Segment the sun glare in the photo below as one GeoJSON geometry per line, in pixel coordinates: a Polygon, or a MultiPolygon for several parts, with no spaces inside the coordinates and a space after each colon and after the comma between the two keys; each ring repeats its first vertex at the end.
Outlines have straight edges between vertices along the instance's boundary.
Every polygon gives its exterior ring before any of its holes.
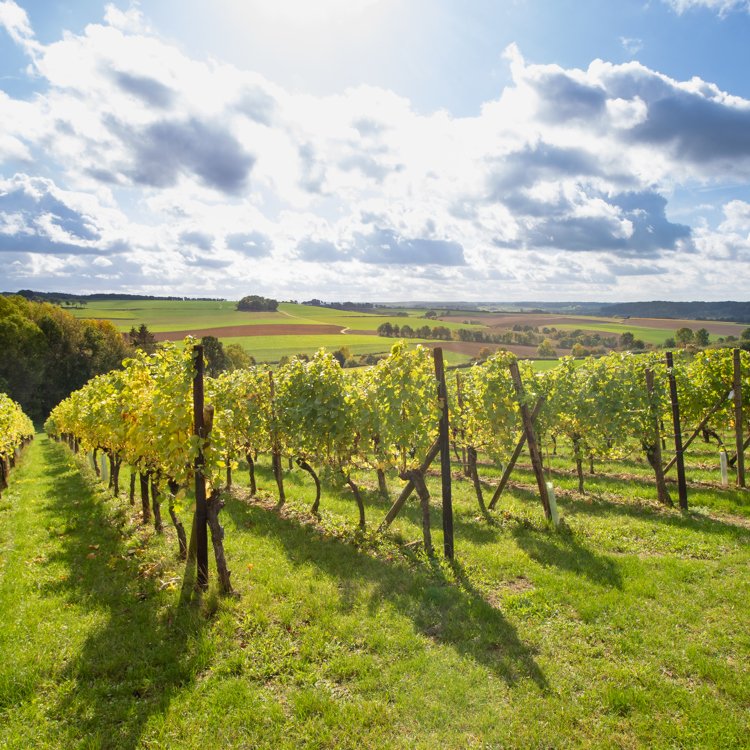
{"type": "Polygon", "coordinates": [[[383,4],[384,0],[257,0],[248,4],[244,4],[250,12],[254,12],[292,24],[299,23],[328,24],[350,19],[360,15],[374,6],[383,4]]]}

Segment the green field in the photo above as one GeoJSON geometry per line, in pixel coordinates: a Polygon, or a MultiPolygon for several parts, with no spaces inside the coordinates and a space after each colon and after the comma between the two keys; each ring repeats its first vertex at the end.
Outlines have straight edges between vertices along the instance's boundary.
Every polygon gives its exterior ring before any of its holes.
{"type": "Polygon", "coordinates": [[[397,317],[345,312],[331,309],[286,303],[280,303],[277,313],[252,313],[235,310],[236,302],[230,301],[217,302],[188,300],[182,301],[147,301],[121,301],[91,302],[84,308],[70,309],[71,314],[79,318],[104,318],[112,320],[122,332],[126,332],[145,323],[152,332],[162,332],[205,329],[241,325],[266,324],[316,324],[335,325],[356,330],[375,330],[386,321],[400,325],[407,321],[413,327],[424,325],[444,325],[449,328],[468,327],[458,323],[433,322],[422,318],[424,310],[411,311],[409,320],[397,317]]]}
{"type": "MultiPolygon", "coordinates": [[[[367,314],[281,302],[277,313],[249,313],[235,310],[235,302],[186,301],[122,301],[92,302],[86,308],[70,310],[78,318],[94,317],[111,319],[123,333],[144,323],[155,333],[191,330],[197,337],[210,330],[230,326],[264,324],[287,325],[336,325],[342,329],[375,331],[385,322],[401,326],[407,323],[413,327],[443,325],[449,328],[486,328],[462,323],[471,319],[471,315],[457,311],[451,321],[431,321],[424,318],[425,309],[404,309],[409,318],[367,314]]],[[[238,343],[259,362],[277,362],[281,356],[305,352],[310,354],[323,346],[331,351],[347,345],[356,358],[364,354],[388,352],[394,340],[353,334],[304,336],[296,334],[273,336],[220,337],[225,346],[231,343],[238,343]]],[[[560,324],[555,327],[562,330],[596,330],[604,334],[620,334],[628,330],[647,343],[659,345],[667,338],[674,335],[674,330],[631,326],[626,323],[613,323],[609,318],[591,318],[589,323],[572,325],[560,324]]],[[[446,363],[453,365],[469,362],[470,355],[445,352],[446,363]]],[[[541,361],[536,369],[549,369],[555,362],[541,361]]],[[[410,343],[426,343],[423,339],[411,339],[410,343]]]]}
{"type": "MultiPolygon", "coordinates": [[[[597,474],[586,477],[587,495],[578,494],[569,447],[561,443],[550,461],[563,523],[557,531],[544,523],[529,466],[521,466],[489,522],[479,513],[472,485],[457,473],[453,485],[456,562],[443,561],[439,477],[429,476],[435,560],[407,545],[421,537],[419,504],[411,500],[384,538],[371,533],[387,510],[373,476],[360,476],[370,532],[356,533],[356,506],[350,492],[324,486],[320,520],[308,515],[313,483],[302,470],[284,471],[289,505],[277,514],[268,457],[259,456],[259,497],[247,497],[245,464],[235,471],[236,490],[221,515],[232,581],[240,597],[182,597],[174,529],[155,535],[124,497],[114,500],[79,458],[40,434],[18,463],[0,503],[0,651],[0,748],[30,748],[344,748],[411,749],[550,748],[745,748],[750,734],[750,692],[747,570],[750,563],[750,500],[746,490],[718,488],[715,449],[689,452],[690,512],[657,507],[650,471],[637,455],[614,464],[596,463],[597,474]]],[[[499,470],[481,465],[487,495],[499,470]]],[[[398,478],[387,476],[392,495],[400,490],[398,478]]]]}
{"type": "Polygon", "coordinates": [[[91,302],[84,308],[71,310],[72,314],[79,318],[89,318],[94,317],[111,319],[118,327],[120,331],[127,332],[133,326],[137,327],[144,323],[154,332],[236,325],[240,325],[244,323],[238,316],[243,315],[235,310],[233,302],[217,302],[188,300],[182,301],[160,301],[121,301],[91,302]]]}
{"type": "MultiPolygon", "coordinates": [[[[289,325],[335,325],[345,329],[374,331],[387,320],[394,325],[403,325],[406,321],[414,328],[423,325],[445,325],[450,328],[465,327],[459,324],[434,322],[421,318],[423,310],[410,311],[414,319],[356,313],[350,313],[329,309],[281,302],[277,313],[251,313],[235,310],[235,302],[186,301],[122,301],[92,302],[86,308],[69,310],[78,318],[110,318],[123,333],[144,323],[154,333],[191,330],[198,337],[202,331],[231,326],[263,324],[289,325]]],[[[282,355],[290,356],[303,352],[310,354],[322,347],[332,351],[346,344],[356,358],[364,354],[388,352],[395,340],[371,336],[345,334],[304,336],[297,334],[273,336],[221,337],[222,344],[238,343],[259,362],[277,362],[282,355]]],[[[447,364],[458,364],[470,360],[468,355],[445,352],[447,364]]],[[[423,339],[411,339],[412,344],[425,343],[423,339]]]]}
{"type": "Polygon", "coordinates": [[[457,322],[450,321],[430,320],[423,318],[425,310],[407,310],[409,318],[341,311],[323,308],[282,303],[279,309],[296,318],[311,322],[338,325],[356,330],[367,330],[376,331],[380,325],[386,322],[401,326],[406,323],[415,328],[427,325],[431,328],[437,325],[446,327],[452,330],[459,328],[482,328],[482,326],[465,325],[461,321],[465,319],[457,317],[457,322]]]}

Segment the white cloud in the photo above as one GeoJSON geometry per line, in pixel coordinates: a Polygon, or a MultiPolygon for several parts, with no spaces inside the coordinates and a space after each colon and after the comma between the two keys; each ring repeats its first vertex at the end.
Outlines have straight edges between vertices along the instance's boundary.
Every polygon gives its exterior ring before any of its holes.
{"type": "Polygon", "coordinates": [[[143,13],[136,8],[132,6],[126,11],[122,11],[110,3],[105,6],[105,11],[104,20],[109,25],[124,31],[135,33],[150,31],[144,20],[143,13]]]}
{"type": "MultiPolygon", "coordinates": [[[[93,254],[112,288],[170,285],[173,290],[242,289],[248,276],[266,293],[295,296],[351,289],[343,295],[386,298],[423,295],[496,296],[498,279],[507,295],[583,290],[595,296],[605,290],[639,289],[671,258],[680,257],[680,267],[697,268],[709,246],[723,259],[729,252],[718,237],[734,235],[741,212],[728,205],[717,237],[667,219],[665,197],[677,185],[750,179],[750,103],[699,79],[679,82],[634,62],[619,66],[596,59],[587,70],[528,64],[514,45],[507,50],[514,82],[474,118],[453,118],[444,110],[423,116],[393,92],[364,85],[325,98],[290,92],[255,74],[215,60],[199,62],[145,31],[139,10],[123,12],[109,5],[103,24],[35,49],[32,63],[49,88],[25,102],[0,94],[0,167],[32,160],[56,174],[54,182],[22,174],[0,183],[0,262],[17,272],[19,263],[42,269],[36,256],[68,258],[65,264],[51,263],[42,273],[81,275],[93,254]]],[[[25,17],[5,3],[0,4],[21,45],[34,37],[25,17]]],[[[700,275],[687,273],[701,291],[700,275]]]]}
{"type": "Polygon", "coordinates": [[[663,0],[679,13],[696,8],[704,8],[712,10],[723,16],[727,13],[734,10],[750,10],[750,0],[663,0]]]}
{"type": "Polygon", "coordinates": [[[0,26],[3,26],[15,42],[24,47],[35,44],[33,40],[34,33],[30,25],[26,11],[19,6],[12,0],[5,0],[0,3],[0,26]]]}
{"type": "Polygon", "coordinates": [[[726,217],[725,221],[719,225],[719,230],[723,232],[746,231],[750,230],[750,204],[740,200],[734,200],[723,206],[723,211],[726,217]]]}
{"type": "Polygon", "coordinates": [[[638,52],[643,48],[643,41],[639,38],[630,38],[620,37],[621,42],[624,48],[629,54],[634,55],[638,52]]]}

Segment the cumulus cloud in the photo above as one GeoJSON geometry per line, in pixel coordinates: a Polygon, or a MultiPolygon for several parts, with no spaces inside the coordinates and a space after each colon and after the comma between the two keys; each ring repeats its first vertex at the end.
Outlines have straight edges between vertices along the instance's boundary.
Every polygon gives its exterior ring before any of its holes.
{"type": "Polygon", "coordinates": [[[746,231],[750,230],[750,204],[740,200],[734,200],[723,206],[723,211],[726,218],[719,226],[719,230],[725,232],[746,231]]]}
{"type": "Polygon", "coordinates": [[[329,241],[323,240],[315,240],[310,237],[304,237],[297,245],[298,256],[301,260],[316,263],[329,263],[347,259],[345,254],[337,248],[335,244],[329,241]]]}
{"type": "Polygon", "coordinates": [[[459,243],[452,241],[402,237],[387,229],[377,229],[369,235],[357,234],[355,243],[356,257],[365,263],[418,266],[432,265],[443,266],[457,266],[466,264],[463,247],[459,243]]]}
{"type": "Polygon", "coordinates": [[[57,189],[51,181],[43,179],[18,175],[6,181],[0,180],[0,252],[20,252],[62,254],[96,254],[110,252],[114,239],[105,237],[105,229],[93,210],[91,214],[81,207],[80,197],[57,189]]]}
{"type": "Polygon", "coordinates": [[[30,25],[28,17],[25,10],[20,7],[12,0],[6,0],[0,3],[0,26],[3,26],[14,41],[26,49],[32,49],[37,46],[34,40],[34,33],[30,25]]]}
{"type": "Polygon", "coordinates": [[[192,118],[186,122],[164,120],[154,123],[139,131],[126,123],[110,121],[110,130],[120,138],[132,160],[130,164],[122,167],[120,171],[136,183],[159,188],[175,186],[181,174],[187,173],[197,178],[201,184],[227,194],[238,194],[245,187],[255,161],[254,157],[247,153],[235,137],[223,127],[192,118]]]}
{"type": "Polygon", "coordinates": [[[184,231],[179,236],[179,241],[184,244],[192,246],[204,251],[210,251],[214,240],[213,236],[208,234],[197,231],[184,231]]]}
{"type": "MultiPolygon", "coordinates": [[[[454,118],[444,111],[421,115],[395,93],[365,85],[325,97],[288,92],[257,74],[216,61],[198,62],[149,32],[139,11],[106,6],[105,25],[93,24],[46,47],[36,42],[25,12],[10,0],[0,3],[0,22],[27,52],[44,87],[32,100],[19,101],[0,92],[0,170],[49,169],[57,183],[21,174],[0,184],[0,248],[13,266],[55,274],[83,274],[86,267],[69,260],[89,253],[112,261],[96,267],[115,285],[134,282],[132,263],[174,287],[200,283],[238,289],[249,258],[259,290],[296,297],[296,289],[386,298],[403,293],[495,295],[500,280],[509,294],[578,289],[577,284],[592,284],[589,290],[642,289],[678,256],[685,281],[701,292],[707,265],[744,256],[749,204],[734,200],[724,207],[725,220],[715,230],[675,222],[666,198],[680,185],[736,183],[750,178],[750,102],[699,79],[680,82],[635,62],[617,65],[596,59],[585,71],[526,62],[516,47],[507,49],[513,81],[475,117],[454,118]]],[[[622,39],[626,50],[641,41],[622,39]]]]}
{"type": "Polygon", "coordinates": [[[174,102],[175,94],[171,89],[157,80],[147,76],[133,75],[128,72],[114,72],[114,80],[121,89],[133,95],[149,106],[161,109],[169,109],[174,102]]]}
{"type": "Polygon", "coordinates": [[[121,11],[111,3],[105,5],[105,13],[104,18],[105,22],[112,26],[121,30],[135,33],[149,30],[145,23],[142,12],[136,8],[131,6],[127,11],[121,11]]]}
{"type": "Polygon", "coordinates": [[[266,257],[270,256],[273,249],[273,242],[271,238],[257,231],[250,232],[239,232],[228,234],[225,239],[227,248],[240,252],[246,257],[257,258],[266,257]]]}

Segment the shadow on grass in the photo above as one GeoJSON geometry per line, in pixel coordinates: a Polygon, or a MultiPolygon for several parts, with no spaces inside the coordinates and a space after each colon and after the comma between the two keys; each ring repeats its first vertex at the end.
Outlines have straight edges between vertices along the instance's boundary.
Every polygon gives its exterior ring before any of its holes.
{"type": "Polygon", "coordinates": [[[518,545],[530,558],[543,565],[550,566],[586,577],[593,582],[603,586],[622,589],[622,579],[617,561],[593,552],[578,542],[575,538],[561,534],[547,535],[518,527],[511,531],[518,545]]]}
{"type": "Polygon", "coordinates": [[[294,569],[312,566],[339,582],[340,608],[350,612],[364,596],[369,612],[373,614],[385,603],[410,619],[416,632],[438,643],[451,647],[460,655],[483,665],[510,685],[530,678],[543,692],[548,689],[547,679],[535,661],[533,648],[522,642],[514,626],[474,588],[459,563],[443,565],[436,561],[427,562],[416,555],[390,562],[370,554],[361,554],[356,547],[336,539],[326,541],[316,540],[296,521],[280,517],[274,512],[257,505],[250,505],[237,501],[229,501],[224,512],[228,514],[239,532],[252,523],[252,533],[273,538],[280,544],[294,569]]]}
{"type": "Polygon", "coordinates": [[[50,557],[50,562],[63,563],[69,572],[67,578],[47,583],[46,590],[62,595],[86,617],[100,620],[99,624],[87,627],[88,633],[71,660],[61,668],[58,679],[71,685],[58,704],[49,710],[70,748],[86,737],[87,746],[105,748],[140,748],[143,729],[151,716],[166,711],[173,697],[205,666],[200,644],[205,621],[195,607],[175,607],[175,591],[158,591],[157,581],[138,577],[136,555],[120,559],[127,546],[120,533],[134,526],[119,524],[78,471],[69,469],[70,454],[65,447],[51,443],[43,446],[47,475],[52,478],[52,485],[44,511],[57,519],[64,538],[61,549],[50,557]]]}
{"type": "Polygon", "coordinates": [[[567,498],[558,500],[558,504],[566,510],[566,514],[598,517],[617,516],[661,525],[680,530],[711,534],[737,542],[745,539],[749,533],[747,527],[730,523],[695,512],[681,512],[675,509],[655,509],[648,505],[621,503],[594,496],[583,498],[567,498]]]}
{"type": "MultiPolygon", "coordinates": [[[[683,530],[715,535],[737,541],[747,537],[747,527],[707,516],[702,512],[689,509],[685,512],[656,505],[656,491],[654,483],[647,480],[628,480],[629,484],[641,485],[652,491],[652,495],[643,494],[642,498],[646,503],[633,499],[630,503],[627,498],[619,501],[611,500],[598,493],[609,493],[616,496],[622,490],[623,480],[602,475],[590,476],[586,496],[580,496],[573,488],[574,496],[557,496],[557,504],[569,516],[585,516],[601,518],[612,516],[618,516],[683,530]]],[[[512,486],[508,495],[527,504],[539,505],[539,497],[536,492],[512,486]]],[[[750,493],[738,490],[721,490],[710,488],[710,492],[723,492],[739,506],[747,508],[750,504],[750,493]]],[[[529,483],[534,481],[533,475],[517,477],[529,483]]],[[[496,509],[502,512],[504,492],[496,509]]],[[[691,496],[699,495],[700,491],[695,490],[691,496]]],[[[673,494],[673,501],[677,501],[676,490],[673,494]]],[[[690,503],[691,492],[687,498],[690,503]]]]}

